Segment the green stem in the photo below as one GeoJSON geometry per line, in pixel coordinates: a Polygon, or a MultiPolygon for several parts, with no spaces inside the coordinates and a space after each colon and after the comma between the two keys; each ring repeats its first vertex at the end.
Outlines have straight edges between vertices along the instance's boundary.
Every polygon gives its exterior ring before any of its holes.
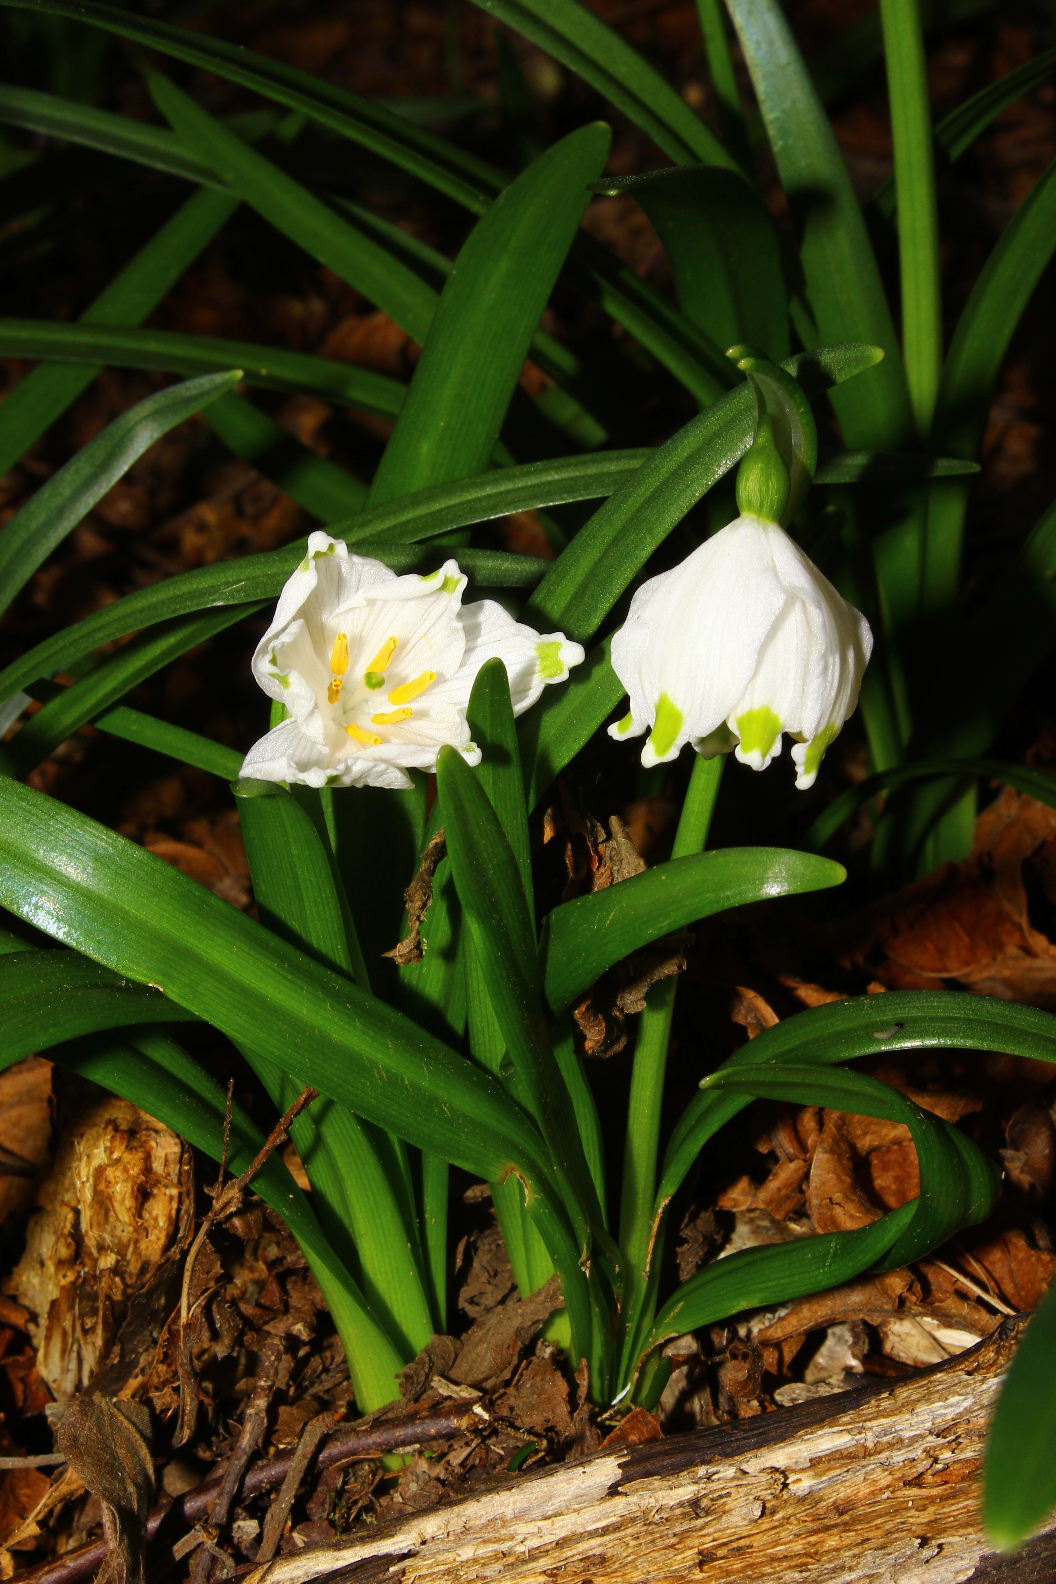
{"type": "Polygon", "coordinates": [[[938,389],[942,357],[939,252],[931,123],[922,29],[917,0],[880,0],[893,136],[900,268],[903,345],[910,398],[918,433],[922,439],[930,430],[938,389]]]}
{"type": "MultiPolygon", "coordinates": [[[[626,1257],[628,1275],[644,1273],[649,1262],[662,1106],[668,1048],[678,980],[674,977],[662,981],[650,991],[647,1007],[640,1017],[629,1100],[621,1202],[620,1241],[626,1257]]],[[[672,852],[674,859],[701,851],[706,843],[724,762],[723,756],[707,759],[696,757],[672,852]]]]}

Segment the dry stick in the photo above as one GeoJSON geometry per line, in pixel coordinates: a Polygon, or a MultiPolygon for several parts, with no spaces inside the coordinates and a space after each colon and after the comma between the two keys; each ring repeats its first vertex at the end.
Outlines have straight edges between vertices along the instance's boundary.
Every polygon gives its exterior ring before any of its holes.
{"type": "Polygon", "coordinates": [[[225,1116],[223,1153],[213,1203],[203,1220],[185,1259],[179,1311],[180,1345],[176,1355],[180,1389],[180,1413],[172,1445],[182,1447],[191,1437],[197,1412],[197,1388],[191,1355],[191,1320],[190,1286],[196,1259],[211,1229],[221,1219],[241,1206],[246,1189],[271,1155],[286,1141],[292,1121],[317,1097],[318,1091],[307,1085],[273,1129],[250,1164],[240,1176],[221,1186],[227,1162],[230,1140],[232,1084],[229,1084],[225,1116]]]}
{"type": "MultiPolygon", "coordinates": [[[[264,1339],[258,1360],[257,1373],[235,1447],[227,1460],[219,1486],[209,1507],[208,1518],[209,1527],[217,1537],[226,1522],[251,1456],[256,1452],[263,1438],[267,1424],[267,1411],[277,1385],[276,1376],[284,1351],[282,1338],[268,1334],[264,1339]]],[[[193,1584],[206,1584],[212,1559],[204,1548],[195,1559],[192,1574],[193,1584]]]]}
{"type": "Polygon", "coordinates": [[[271,1560],[277,1552],[292,1506],[311,1460],[323,1438],[333,1426],[334,1412],[328,1411],[317,1415],[307,1424],[290,1461],[290,1466],[277,1496],[269,1506],[256,1559],[258,1565],[271,1560]]]}
{"type": "MultiPolygon", "coordinates": [[[[479,1429],[480,1404],[461,1400],[426,1415],[411,1415],[400,1419],[375,1421],[349,1426],[333,1434],[320,1449],[315,1463],[320,1470],[456,1436],[470,1426],[479,1429]]],[[[96,1541],[14,1576],[8,1584],[80,1584],[102,1564],[107,1553],[103,1541],[96,1541]]],[[[165,1520],[192,1524],[206,1517],[223,1477],[218,1474],[176,1499],[158,1506],[150,1515],[147,1526],[147,1539],[154,1539],[165,1520]]],[[[288,1476],[297,1453],[283,1453],[248,1469],[242,1487],[242,1497],[260,1493],[277,1485],[288,1476]]]]}

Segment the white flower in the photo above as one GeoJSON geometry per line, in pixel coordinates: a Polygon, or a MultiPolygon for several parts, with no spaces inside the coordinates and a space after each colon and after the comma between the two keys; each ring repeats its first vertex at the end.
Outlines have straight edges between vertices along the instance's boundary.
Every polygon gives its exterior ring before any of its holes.
{"type": "Polygon", "coordinates": [[[735,745],[736,757],[756,770],[765,768],[780,749],[782,731],[795,739],[792,751],[800,790],[812,786],[823,754],[855,706],[873,639],[866,619],[838,593],[777,523],[744,513],[705,542],[676,568],[647,581],[634,595],[625,624],[612,638],[612,666],[629,696],[630,713],[609,731],[619,739],[649,732],[641,758],[646,767],[673,759],[687,741],[706,757],[735,745]]]}
{"type": "Polygon", "coordinates": [[[498,656],[507,668],[515,715],[535,703],[546,683],[566,680],[570,667],[583,661],[585,651],[559,633],[544,636],[515,621],[490,599],[462,606],[466,578],[451,559],[430,576],[397,575],[379,561],[351,554],[345,544],[320,531],[309,536],[307,555],[282,589],[273,621],[253,656],[252,669],[263,691],[286,706],[288,717],[250,748],[242,768],[243,777],[308,784],[410,787],[409,769],[433,770],[441,746],[454,745],[472,765],[482,757],[470,738],[466,712],[473,681],[484,662],[498,656]]]}

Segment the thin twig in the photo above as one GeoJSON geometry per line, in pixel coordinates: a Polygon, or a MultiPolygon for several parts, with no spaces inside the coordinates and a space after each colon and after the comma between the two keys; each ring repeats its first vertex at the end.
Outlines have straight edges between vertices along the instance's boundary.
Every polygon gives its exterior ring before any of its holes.
{"type": "Polygon", "coordinates": [[[334,1413],[329,1411],[315,1416],[306,1426],[290,1461],[290,1466],[276,1497],[269,1505],[259,1549],[255,1559],[257,1566],[270,1561],[276,1554],[294,1501],[309,1465],[321,1442],[333,1425],[334,1413]]]}
{"type": "MultiPolygon", "coordinates": [[[[320,1448],[315,1465],[321,1470],[457,1436],[470,1427],[479,1431],[483,1410],[478,1402],[455,1402],[427,1414],[379,1420],[377,1416],[334,1432],[320,1448]]],[[[81,1584],[105,1561],[106,1546],[99,1540],[14,1576],[8,1584],[81,1584]]],[[[175,1500],[162,1503],[151,1513],[147,1526],[147,1539],[154,1539],[164,1523],[191,1525],[205,1518],[223,1477],[218,1474],[175,1500]]],[[[249,1467],[242,1485],[243,1497],[269,1490],[287,1478],[296,1453],[283,1453],[249,1467]]]]}
{"type": "Polygon", "coordinates": [[[212,1227],[241,1205],[245,1192],[265,1163],[286,1140],[293,1121],[317,1097],[318,1091],[307,1085],[269,1134],[261,1148],[243,1173],[221,1186],[228,1154],[231,1113],[231,1086],[225,1113],[223,1158],[212,1205],[204,1217],[185,1259],[179,1311],[180,1344],[176,1354],[180,1389],[180,1413],[172,1444],[177,1447],[185,1445],[193,1433],[197,1409],[197,1391],[191,1354],[191,1313],[190,1290],[195,1262],[212,1227]]]}

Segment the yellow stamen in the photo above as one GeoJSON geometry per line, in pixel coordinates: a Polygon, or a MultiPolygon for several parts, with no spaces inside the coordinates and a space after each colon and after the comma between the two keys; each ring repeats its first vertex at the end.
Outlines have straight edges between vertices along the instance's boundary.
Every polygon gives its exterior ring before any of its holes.
{"type": "Polygon", "coordinates": [[[384,673],[392,659],[399,642],[398,638],[394,636],[388,638],[370,665],[365,669],[369,672],[378,673],[384,673]]]}
{"type": "Polygon", "coordinates": [[[383,725],[399,724],[412,717],[414,712],[409,706],[392,711],[374,714],[371,718],[372,724],[383,725]]]}
{"type": "Polygon", "coordinates": [[[330,704],[336,703],[342,691],[344,678],[349,666],[349,648],[347,634],[340,631],[336,636],[332,647],[330,659],[331,678],[327,690],[327,699],[330,704]]]}
{"type": "Polygon", "coordinates": [[[380,736],[369,732],[354,723],[351,723],[345,726],[345,732],[357,742],[365,746],[379,746],[383,740],[380,736]]]}
{"type": "Polygon", "coordinates": [[[349,665],[349,647],[347,633],[339,632],[336,636],[332,648],[330,660],[330,668],[334,678],[343,677],[347,672],[349,665]]]}
{"type": "Polygon", "coordinates": [[[403,705],[408,703],[425,691],[437,678],[437,673],[433,671],[425,671],[417,678],[390,691],[388,700],[395,705],[403,705]]]}

